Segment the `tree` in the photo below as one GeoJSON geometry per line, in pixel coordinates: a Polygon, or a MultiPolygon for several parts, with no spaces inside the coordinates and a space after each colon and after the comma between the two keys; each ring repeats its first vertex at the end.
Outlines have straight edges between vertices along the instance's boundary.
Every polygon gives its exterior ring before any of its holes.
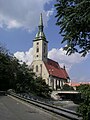
{"type": "Polygon", "coordinates": [[[16,90],[15,88],[16,92],[28,92],[26,93],[32,92],[34,88],[34,84],[33,84],[35,77],[35,73],[32,72],[25,63],[21,64],[20,64],[19,68],[16,74],[16,79],[17,77],[16,84],[16,90]]]}
{"type": "Polygon", "coordinates": [[[81,98],[82,100],[78,108],[78,112],[82,115],[83,119],[84,120],[89,120],[90,118],[90,85],[89,84],[83,85],[81,84],[78,88],[79,92],[81,92],[81,98]]]}
{"type": "Polygon", "coordinates": [[[7,48],[4,48],[0,43],[0,90],[15,89],[16,91],[19,90],[20,92],[20,87],[22,90],[22,87],[24,91],[25,90],[27,86],[25,86],[29,83],[26,81],[28,81],[33,78],[30,76],[33,76],[34,72],[33,74],[30,70],[27,69],[27,65],[25,63],[21,64],[20,64],[18,60],[5,49],[7,48]]]}
{"type": "Polygon", "coordinates": [[[49,97],[49,96],[51,92],[51,89],[50,91],[49,87],[42,78],[38,77],[36,77],[35,73],[30,69],[28,67],[25,63],[21,64],[19,62],[14,56],[9,54],[8,52],[4,47],[0,46],[0,90],[4,90],[13,89],[17,92],[20,92],[33,93],[40,96],[45,97],[49,97]]]}
{"type": "Polygon", "coordinates": [[[63,86],[62,90],[67,91],[75,90],[73,89],[74,88],[70,86],[66,84],[64,85],[63,86]]]}
{"type": "Polygon", "coordinates": [[[16,84],[15,91],[19,93],[22,92],[24,92],[30,94],[28,93],[32,93],[39,96],[46,97],[50,97],[51,89],[49,89],[49,87],[45,82],[45,80],[40,77],[36,77],[35,73],[31,70],[30,70],[26,64],[24,63],[20,65],[19,65],[18,69],[16,73],[16,81],[15,86],[16,84]]]}
{"type": "Polygon", "coordinates": [[[5,47],[3,50],[3,47],[1,47],[0,52],[0,90],[3,90],[12,89],[10,88],[15,89],[16,85],[17,77],[17,71],[19,71],[19,67],[20,65],[17,59],[8,53],[6,49],[5,51],[5,47]]]}
{"type": "Polygon", "coordinates": [[[9,87],[10,89],[11,83],[12,78],[15,78],[13,76],[11,64],[11,56],[9,56],[7,52],[5,52],[7,51],[2,49],[4,48],[1,49],[0,47],[0,90],[7,90],[9,87]]]}
{"type": "Polygon", "coordinates": [[[46,97],[50,97],[51,91],[52,91],[46,83],[45,80],[40,77],[37,77],[34,81],[34,86],[33,84],[34,88],[34,91],[33,89],[34,93],[35,93],[39,96],[46,97]]]}
{"type": "Polygon", "coordinates": [[[59,32],[63,37],[63,39],[61,43],[65,43],[64,42],[67,44],[64,48],[64,50],[66,50],[68,55],[69,55],[76,52],[80,53],[83,57],[84,56],[88,53],[90,52],[90,0],[57,0],[57,4],[56,2],[55,7],[57,12],[56,16],[57,20],[56,25],[58,25],[60,28],[60,32],[59,32]]]}

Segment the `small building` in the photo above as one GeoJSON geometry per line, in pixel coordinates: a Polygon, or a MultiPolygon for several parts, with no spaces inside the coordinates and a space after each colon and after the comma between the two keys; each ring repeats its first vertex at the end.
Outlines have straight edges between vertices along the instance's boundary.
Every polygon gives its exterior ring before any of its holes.
{"type": "Polygon", "coordinates": [[[45,79],[47,85],[48,84],[52,90],[54,90],[61,89],[64,84],[65,83],[69,83],[70,81],[69,75],[68,74],[65,68],[66,67],[62,68],[60,67],[58,63],[58,62],[55,61],[50,59],[47,57],[48,53],[48,40],[47,42],[46,37],[43,30],[44,26],[43,25],[42,13],[40,16],[40,20],[38,28],[38,31],[34,40],[33,41],[33,62],[31,64],[30,68],[32,68],[33,72],[35,72],[38,77],[40,76],[41,77],[44,79],[45,79]]]}
{"type": "Polygon", "coordinates": [[[82,82],[74,83],[76,82],[72,82],[68,83],[64,83],[67,84],[72,87],[73,87],[74,90],[77,90],[77,86],[78,87],[81,85],[90,85],[90,82],[82,82]]]}

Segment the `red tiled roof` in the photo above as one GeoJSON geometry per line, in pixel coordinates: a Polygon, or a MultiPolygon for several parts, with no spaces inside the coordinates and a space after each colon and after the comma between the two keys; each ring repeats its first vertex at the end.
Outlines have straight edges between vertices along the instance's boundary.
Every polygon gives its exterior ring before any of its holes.
{"type": "Polygon", "coordinates": [[[71,83],[71,85],[69,86],[75,87],[76,86],[80,86],[80,83],[71,83]]]}
{"type": "Polygon", "coordinates": [[[89,82],[80,82],[78,83],[72,82],[70,83],[64,83],[69,85],[71,85],[69,86],[75,87],[86,84],[90,84],[89,82]]]}
{"type": "Polygon", "coordinates": [[[65,69],[61,68],[60,67],[58,63],[57,62],[50,59],[48,59],[46,64],[45,62],[45,65],[48,71],[49,75],[51,75],[59,78],[66,79],[69,77],[65,69]]]}
{"type": "Polygon", "coordinates": [[[50,59],[48,59],[47,62],[48,64],[54,66],[56,68],[60,68],[59,64],[57,64],[59,63],[50,59]]]}
{"type": "Polygon", "coordinates": [[[73,82],[69,83],[70,84],[66,83],[67,84],[73,87],[78,86],[80,86],[80,83],[76,83],[73,82]]]}

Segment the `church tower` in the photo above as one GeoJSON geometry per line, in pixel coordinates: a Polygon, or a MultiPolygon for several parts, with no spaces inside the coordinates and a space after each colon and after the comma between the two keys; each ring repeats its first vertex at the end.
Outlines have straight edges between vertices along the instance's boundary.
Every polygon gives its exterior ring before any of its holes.
{"type": "Polygon", "coordinates": [[[60,67],[58,63],[58,62],[55,61],[47,58],[48,52],[48,41],[46,39],[43,29],[44,28],[43,24],[42,13],[40,16],[39,26],[38,27],[38,31],[34,40],[33,41],[33,60],[30,66],[30,67],[36,75],[38,78],[39,76],[42,77],[44,79],[45,79],[46,84],[48,84],[52,89],[53,90],[57,90],[57,88],[61,88],[64,83],[67,82],[69,77],[66,71],[65,67],[63,68],[60,67]]]}
{"type": "Polygon", "coordinates": [[[40,61],[47,62],[48,46],[48,41],[47,41],[44,33],[43,30],[44,26],[43,25],[42,13],[40,16],[39,26],[38,27],[38,31],[34,40],[33,41],[33,61],[40,61]]]}

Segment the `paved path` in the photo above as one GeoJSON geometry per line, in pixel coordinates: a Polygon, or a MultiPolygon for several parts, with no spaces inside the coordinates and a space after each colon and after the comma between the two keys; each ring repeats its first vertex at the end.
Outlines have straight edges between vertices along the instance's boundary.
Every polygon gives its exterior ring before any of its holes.
{"type": "Polygon", "coordinates": [[[11,96],[0,96],[0,120],[65,120],[62,118],[56,118],[55,115],[51,115],[46,112],[41,110],[34,106],[24,102],[18,100],[10,97],[11,96]]]}

